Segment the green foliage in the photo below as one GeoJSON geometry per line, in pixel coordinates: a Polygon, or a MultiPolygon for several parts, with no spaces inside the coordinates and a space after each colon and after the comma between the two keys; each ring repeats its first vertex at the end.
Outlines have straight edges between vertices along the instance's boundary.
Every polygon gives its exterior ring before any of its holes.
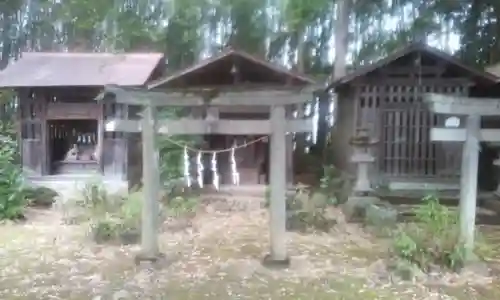
{"type": "MultiPolygon", "coordinates": [[[[311,192],[307,186],[298,185],[294,191],[287,194],[286,200],[287,222],[287,230],[303,232],[310,230],[328,231],[336,224],[336,220],[332,219],[328,214],[328,208],[332,205],[329,197],[320,192],[311,192]]],[[[266,198],[265,207],[270,207],[270,189],[266,188],[266,198]]]]}
{"type": "Polygon", "coordinates": [[[341,206],[344,213],[345,217],[348,222],[364,222],[366,218],[366,212],[370,206],[378,204],[380,201],[380,199],[375,197],[349,197],[347,201],[341,206]]]}
{"type": "Polygon", "coordinates": [[[390,236],[397,225],[399,214],[397,210],[388,203],[383,202],[371,204],[367,207],[365,212],[364,223],[373,233],[379,236],[390,236]]]}
{"type": "Polygon", "coordinates": [[[328,195],[330,203],[335,204],[341,204],[346,202],[351,190],[351,183],[347,176],[343,172],[332,165],[323,167],[323,175],[320,180],[320,188],[322,192],[326,195],[328,195]]]}
{"type": "Polygon", "coordinates": [[[456,270],[460,269],[464,263],[464,249],[463,244],[460,240],[458,220],[458,214],[452,211],[447,207],[439,203],[439,198],[432,196],[426,196],[423,200],[423,204],[415,211],[416,223],[404,225],[395,236],[393,246],[394,252],[398,258],[403,259],[415,264],[424,271],[428,271],[432,266],[438,266],[456,270]]]}
{"type": "MultiPolygon", "coordinates": [[[[302,185],[298,184],[294,190],[290,190],[286,192],[286,210],[297,210],[303,208],[303,202],[307,201],[310,191],[306,185],[302,185]]],[[[268,208],[270,206],[271,196],[271,190],[269,186],[267,186],[265,192],[265,200],[264,207],[268,208]]]]}
{"type": "Polygon", "coordinates": [[[24,190],[26,196],[31,206],[40,207],[51,207],[55,202],[57,197],[59,196],[57,192],[49,188],[43,187],[29,187],[24,190]]]}
{"type": "Polygon", "coordinates": [[[100,217],[105,215],[109,212],[115,211],[120,205],[122,200],[119,195],[112,195],[105,189],[103,185],[96,181],[89,181],[84,187],[81,191],[79,197],[73,200],[77,205],[85,209],[89,213],[91,218],[100,217]]]}
{"type": "Polygon", "coordinates": [[[327,196],[319,192],[315,192],[310,196],[306,194],[297,194],[294,200],[296,207],[288,212],[287,225],[288,230],[304,232],[310,229],[328,232],[337,222],[335,220],[328,216],[328,208],[330,205],[327,196]]]}
{"type": "Polygon", "coordinates": [[[0,220],[10,219],[10,220],[22,217],[24,209],[28,203],[25,191],[21,167],[16,163],[17,149],[17,143],[8,136],[0,136],[0,216],[0,220]]]}
{"type": "MultiPolygon", "coordinates": [[[[170,136],[162,135],[158,135],[157,140],[157,144],[160,156],[160,176],[165,190],[170,191],[178,190],[184,183],[182,179],[184,166],[183,164],[184,146],[193,147],[201,141],[198,137],[183,135],[170,136]]],[[[172,108],[162,108],[158,113],[158,120],[171,119],[176,119],[182,116],[182,111],[176,108],[172,108]]]]}
{"type": "Polygon", "coordinates": [[[111,241],[115,239],[116,239],[116,227],[115,222],[112,221],[112,219],[102,219],[95,222],[95,223],[91,225],[91,231],[93,235],[94,240],[98,243],[102,243],[111,241]]]}
{"type": "MultiPolygon", "coordinates": [[[[140,222],[142,214],[142,210],[143,194],[141,191],[132,191],[123,201],[120,206],[118,213],[119,218],[120,217],[122,225],[128,228],[140,228],[140,222]]],[[[161,212],[158,213],[161,215],[161,212]]]]}
{"type": "MultiPolygon", "coordinates": [[[[89,183],[86,188],[82,190],[80,199],[77,199],[78,206],[83,209],[83,213],[79,217],[80,221],[87,221],[90,225],[90,232],[94,240],[98,243],[116,243],[127,244],[136,243],[140,240],[142,211],[143,194],[140,190],[132,191],[126,195],[111,195],[101,186],[95,183],[89,183]]],[[[162,222],[167,218],[190,218],[195,214],[199,204],[199,199],[195,197],[186,198],[178,196],[167,201],[163,204],[159,203],[160,209],[158,217],[162,222]]]]}
{"type": "Polygon", "coordinates": [[[167,216],[172,217],[189,217],[193,216],[198,208],[200,203],[199,198],[195,197],[186,198],[178,196],[173,198],[167,203],[166,208],[166,212],[167,216]]]}
{"type": "Polygon", "coordinates": [[[90,182],[82,189],[80,197],[69,202],[74,202],[77,206],[69,209],[75,210],[79,208],[79,213],[73,218],[78,222],[88,222],[90,227],[90,232],[94,240],[99,243],[109,242],[126,244],[137,243],[140,237],[140,226],[142,203],[143,200],[141,191],[132,191],[126,195],[116,195],[110,194],[100,185],[94,182],[90,182]]]}
{"type": "Polygon", "coordinates": [[[290,26],[294,29],[307,26],[311,22],[315,20],[320,17],[327,10],[331,9],[331,1],[323,0],[296,0],[292,1],[285,1],[284,13],[287,20],[290,26]]]}

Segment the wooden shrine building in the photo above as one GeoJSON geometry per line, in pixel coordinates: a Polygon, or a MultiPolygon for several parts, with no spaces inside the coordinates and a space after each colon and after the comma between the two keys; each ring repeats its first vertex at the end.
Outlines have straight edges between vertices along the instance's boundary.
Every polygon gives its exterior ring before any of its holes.
{"type": "MultiPolygon", "coordinates": [[[[147,86],[150,91],[165,92],[167,99],[171,94],[182,93],[192,96],[194,94],[205,101],[212,99],[236,97],[246,97],[249,102],[264,101],[285,93],[293,97],[299,97],[312,100],[313,96],[312,92],[315,87],[312,79],[239,50],[229,48],[216,55],[185,69],[152,82],[147,86]]],[[[268,181],[269,169],[269,146],[267,138],[239,149],[234,154],[241,184],[262,184],[268,181]]],[[[195,107],[190,109],[191,117],[225,120],[268,120],[270,116],[269,105],[227,105],[207,108],[203,107],[195,107]]],[[[208,150],[215,150],[226,149],[258,139],[266,135],[256,133],[251,135],[245,134],[211,134],[203,136],[203,142],[199,147],[208,150]]],[[[217,156],[217,162],[221,180],[221,184],[231,184],[230,152],[224,152],[217,156]]],[[[291,181],[293,176],[292,161],[292,138],[289,134],[287,159],[288,163],[288,180],[291,181]]],[[[210,157],[205,155],[205,183],[211,183],[210,157]]],[[[289,107],[289,115],[293,108],[289,107]]]]}
{"type": "Polygon", "coordinates": [[[50,186],[57,189],[75,178],[89,178],[99,174],[112,181],[111,187],[127,182],[129,165],[129,144],[126,136],[119,133],[108,133],[104,131],[105,119],[128,116],[128,107],[111,101],[98,102],[94,99],[102,90],[103,86],[111,83],[129,87],[140,87],[161,76],[165,66],[163,54],[157,53],[116,54],[98,53],[31,53],[24,53],[18,61],[10,65],[0,73],[0,88],[14,89],[18,96],[18,120],[17,124],[23,170],[31,181],[40,183],[47,182],[60,182],[59,186],[50,186]]]}
{"type": "MultiPolygon", "coordinates": [[[[351,171],[353,166],[349,161],[352,150],[348,142],[359,128],[368,129],[372,137],[378,139],[379,143],[373,149],[376,160],[371,172],[375,184],[383,184],[395,189],[418,189],[422,188],[453,189],[458,188],[462,151],[462,143],[431,142],[429,135],[431,127],[444,127],[445,121],[451,116],[432,113],[422,101],[422,96],[427,93],[477,97],[488,97],[497,89],[498,77],[490,73],[477,70],[464,64],[448,54],[421,43],[414,43],[374,63],[357,69],[343,77],[330,83],[327,90],[337,94],[336,120],[333,130],[333,138],[335,142],[335,162],[340,168],[351,171]]],[[[488,151],[481,151],[486,165],[490,165],[495,157],[486,158],[488,151]]],[[[488,122],[500,126],[500,120],[489,120],[483,119],[483,123],[488,122]]]]}
{"type": "MultiPolygon", "coordinates": [[[[127,88],[137,88],[160,92],[183,94],[195,93],[205,97],[228,92],[240,92],[248,96],[248,101],[263,94],[272,97],[274,91],[305,92],[304,88],[313,85],[312,80],[240,51],[228,49],[215,56],[178,72],[165,76],[165,59],[162,53],[129,53],[121,54],[99,53],[24,53],[21,58],[0,73],[0,88],[16,90],[18,97],[18,131],[23,169],[29,180],[57,189],[68,186],[68,180],[75,181],[89,180],[97,175],[102,176],[100,182],[110,182],[110,186],[123,186],[133,181],[134,185],[141,176],[140,142],[138,134],[119,132],[106,132],[105,127],[107,120],[138,118],[141,107],[119,103],[109,96],[102,101],[95,100],[105,86],[112,85],[127,88]]],[[[257,183],[263,180],[259,174],[268,172],[265,166],[269,159],[267,143],[261,142],[236,151],[236,159],[242,183],[257,183]]],[[[225,119],[245,119],[256,120],[269,118],[269,105],[257,106],[228,106],[208,109],[188,109],[186,114],[225,119]]],[[[204,137],[200,147],[207,149],[229,148],[234,144],[239,145],[257,136],[245,136],[212,135],[204,137]]],[[[219,157],[218,161],[222,176],[222,183],[228,183],[229,159],[226,152],[224,157],[219,157]]],[[[306,95],[302,97],[312,97],[312,92],[306,95]]],[[[210,171],[210,162],[205,170],[210,171]]],[[[289,172],[291,173],[291,155],[289,172]]]]}

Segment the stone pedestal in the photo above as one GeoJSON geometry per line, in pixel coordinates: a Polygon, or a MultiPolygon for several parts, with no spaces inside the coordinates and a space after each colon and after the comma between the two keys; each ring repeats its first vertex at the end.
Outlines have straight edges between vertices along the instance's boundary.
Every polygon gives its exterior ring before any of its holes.
{"type": "Polygon", "coordinates": [[[262,260],[262,265],[267,268],[274,269],[285,269],[289,267],[291,263],[290,259],[288,256],[284,259],[283,260],[279,260],[273,259],[271,255],[269,254],[268,253],[262,260]]]}
{"type": "Polygon", "coordinates": [[[370,153],[364,152],[366,153],[360,152],[355,153],[350,160],[357,164],[357,170],[356,181],[353,190],[354,194],[366,194],[372,191],[371,184],[368,173],[370,164],[375,163],[375,159],[370,153]]]}
{"type": "Polygon", "coordinates": [[[351,158],[351,162],[356,163],[357,167],[356,181],[353,190],[353,196],[365,196],[372,192],[371,183],[369,177],[369,166],[375,162],[375,158],[371,152],[371,148],[379,142],[377,140],[370,138],[369,131],[368,129],[358,129],[356,135],[351,138],[350,143],[354,149],[354,153],[351,158]]]}

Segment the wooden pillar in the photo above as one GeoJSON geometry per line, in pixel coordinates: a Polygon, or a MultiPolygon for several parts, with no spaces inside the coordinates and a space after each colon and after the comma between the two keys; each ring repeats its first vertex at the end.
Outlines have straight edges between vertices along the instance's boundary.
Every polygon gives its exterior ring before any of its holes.
{"type": "Polygon", "coordinates": [[[270,186],[271,195],[270,212],[270,242],[271,246],[270,253],[264,260],[265,264],[289,265],[289,260],[287,255],[286,242],[286,154],[286,127],[285,118],[286,114],[284,106],[279,105],[271,108],[271,132],[270,149],[270,186]]]}
{"type": "MultiPolygon", "coordinates": [[[[202,175],[204,183],[208,180],[213,183],[213,174],[211,166],[211,162],[212,156],[210,155],[202,155],[202,163],[204,166],[204,170],[202,175]]],[[[220,111],[218,107],[208,107],[206,110],[206,114],[205,118],[208,122],[208,127],[212,128],[216,124],[220,117],[220,111]]],[[[207,140],[205,140],[207,149],[211,149],[212,146],[213,136],[206,136],[203,138],[207,140]]],[[[217,160],[217,167],[218,169],[221,160],[217,160]]],[[[216,171],[220,174],[220,170],[216,171]]],[[[219,186],[221,182],[219,179],[219,186]]]]}
{"type": "MultiPolygon", "coordinates": [[[[306,141],[306,133],[297,133],[295,134],[296,138],[295,139],[296,145],[295,154],[296,152],[299,156],[304,153],[305,153],[306,141]]],[[[301,104],[295,105],[291,109],[291,113],[292,115],[295,109],[297,112],[297,119],[304,119],[305,117],[305,105],[306,104],[302,103],[301,104]]],[[[293,142],[293,137],[292,140],[293,142]]]]}
{"type": "Polygon", "coordinates": [[[103,103],[99,103],[99,117],[97,121],[97,161],[98,159],[99,172],[104,175],[104,169],[103,152],[104,142],[105,120],[104,105],[103,103]]]}
{"type": "MultiPolygon", "coordinates": [[[[289,132],[286,136],[286,180],[288,185],[293,185],[294,183],[294,160],[293,139],[293,132],[289,132]]],[[[286,115],[288,119],[291,119],[293,115],[293,107],[289,106],[286,110],[286,115]]]]}
{"type": "Polygon", "coordinates": [[[49,135],[47,123],[47,110],[48,100],[45,94],[35,94],[38,99],[34,99],[39,102],[39,111],[40,115],[39,117],[40,121],[41,139],[41,146],[43,153],[42,152],[41,174],[46,175],[50,173],[51,168],[50,163],[51,159],[49,159],[50,155],[51,148],[49,145],[49,135]]]}
{"type": "Polygon", "coordinates": [[[141,125],[142,133],[143,176],[143,193],[144,200],[142,210],[141,241],[141,253],[136,259],[139,261],[143,260],[154,261],[159,257],[158,234],[158,222],[159,206],[158,202],[159,190],[159,171],[158,166],[159,158],[159,154],[156,143],[156,134],[157,130],[156,121],[156,108],[150,105],[146,105],[143,113],[143,117],[141,125]]]}
{"type": "Polygon", "coordinates": [[[477,183],[478,173],[479,151],[480,116],[476,115],[471,115],[467,117],[466,126],[466,139],[463,146],[461,178],[460,209],[460,225],[462,241],[465,243],[466,253],[469,258],[472,256],[472,252],[474,248],[474,238],[477,196],[477,183]]]}

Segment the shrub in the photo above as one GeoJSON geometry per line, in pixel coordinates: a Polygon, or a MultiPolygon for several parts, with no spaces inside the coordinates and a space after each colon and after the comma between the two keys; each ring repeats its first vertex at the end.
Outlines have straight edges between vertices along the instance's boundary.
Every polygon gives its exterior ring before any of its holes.
{"type": "Polygon", "coordinates": [[[201,188],[196,185],[188,187],[185,181],[182,177],[181,179],[177,179],[171,180],[164,182],[163,186],[162,203],[166,206],[168,206],[169,202],[178,197],[185,198],[198,198],[201,192],[201,188]]]}
{"type": "Polygon", "coordinates": [[[68,201],[64,204],[64,208],[67,209],[66,214],[70,213],[71,223],[80,222],[89,222],[90,232],[95,242],[100,243],[112,242],[113,243],[130,244],[139,242],[140,237],[141,213],[143,196],[141,190],[132,190],[128,195],[111,194],[99,184],[94,182],[90,182],[82,189],[78,198],[68,201]]]}
{"type": "Polygon", "coordinates": [[[90,181],[81,189],[79,189],[79,193],[73,198],[66,201],[60,202],[60,208],[63,214],[65,223],[70,224],[77,224],[92,221],[99,219],[105,218],[107,213],[115,212],[120,207],[118,203],[120,199],[120,195],[110,195],[107,191],[101,184],[96,181],[90,181]]]}
{"type": "Polygon", "coordinates": [[[354,196],[350,198],[341,206],[347,221],[350,222],[361,222],[365,221],[367,209],[372,205],[380,203],[380,199],[376,197],[367,197],[363,196],[359,197],[354,196]]]}
{"type": "Polygon", "coordinates": [[[314,192],[310,198],[307,194],[299,194],[294,198],[296,207],[288,212],[287,219],[287,230],[304,232],[309,229],[318,230],[326,232],[330,230],[336,223],[336,220],[329,218],[327,214],[327,208],[329,207],[328,196],[325,195],[319,192],[314,192]]]}
{"type": "Polygon", "coordinates": [[[94,241],[98,243],[103,243],[111,241],[116,238],[116,223],[110,218],[105,218],[103,219],[97,220],[91,224],[91,231],[94,241]]]}
{"type": "Polygon", "coordinates": [[[21,167],[16,163],[17,146],[14,140],[5,136],[0,136],[1,141],[0,142],[0,220],[10,219],[11,220],[21,218],[23,217],[23,213],[28,201],[25,192],[21,167]]]}
{"type": "Polygon", "coordinates": [[[56,200],[58,196],[57,192],[49,188],[45,187],[30,187],[25,189],[25,194],[31,206],[40,207],[51,207],[56,200]]]}
{"type": "Polygon", "coordinates": [[[384,236],[391,235],[393,231],[397,224],[399,215],[398,211],[394,208],[388,203],[384,202],[379,202],[368,206],[365,213],[365,217],[364,224],[370,228],[373,233],[380,236],[384,236]]]}
{"type": "MultiPolygon", "coordinates": [[[[309,198],[310,191],[307,185],[298,184],[294,190],[290,190],[286,191],[286,207],[287,211],[293,210],[297,210],[302,209],[303,205],[309,198]]],[[[267,208],[270,206],[271,198],[271,190],[269,186],[267,186],[265,192],[265,200],[264,207],[267,208]]]]}
{"type": "MultiPolygon", "coordinates": [[[[304,185],[298,185],[294,191],[287,193],[286,200],[287,222],[286,221],[287,230],[294,231],[304,232],[310,229],[325,231],[329,231],[337,222],[327,216],[327,209],[332,203],[331,198],[320,192],[311,193],[308,187],[304,185]]],[[[265,207],[269,207],[270,203],[270,190],[269,187],[266,191],[266,198],[265,207]]]]}
{"type": "MultiPolygon", "coordinates": [[[[140,237],[142,200],[142,193],[139,191],[135,191],[124,197],[117,199],[108,196],[100,199],[104,201],[110,201],[106,204],[100,204],[94,200],[92,201],[91,220],[91,230],[94,240],[99,243],[108,242],[117,242],[123,244],[131,244],[139,242],[140,237]],[[103,208],[109,209],[103,212],[103,208]]],[[[105,195],[102,193],[94,193],[94,195],[105,195]]]]}
{"type": "Polygon", "coordinates": [[[343,172],[332,165],[328,166],[325,166],[323,170],[323,175],[320,180],[320,188],[323,193],[328,196],[328,201],[334,204],[338,204],[345,203],[350,193],[351,188],[351,184],[349,178],[343,172]]]}
{"type": "Polygon", "coordinates": [[[424,271],[429,271],[431,267],[436,266],[457,270],[463,267],[464,259],[464,247],[460,240],[458,220],[458,214],[452,211],[447,207],[439,203],[439,199],[434,196],[428,196],[423,199],[424,203],[415,210],[415,215],[416,223],[408,224],[402,226],[395,236],[393,243],[393,250],[397,257],[415,264],[424,271]]]}
{"type": "Polygon", "coordinates": [[[168,201],[166,208],[166,213],[168,217],[190,217],[194,215],[199,205],[199,198],[193,197],[186,198],[178,196],[168,201]]]}
{"type": "Polygon", "coordinates": [[[123,196],[116,194],[114,195],[109,193],[104,186],[97,182],[92,181],[87,183],[83,189],[81,190],[80,197],[76,200],[76,204],[88,210],[88,212],[93,216],[106,214],[104,213],[108,212],[115,211],[119,208],[123,201],[123,196]]]}

